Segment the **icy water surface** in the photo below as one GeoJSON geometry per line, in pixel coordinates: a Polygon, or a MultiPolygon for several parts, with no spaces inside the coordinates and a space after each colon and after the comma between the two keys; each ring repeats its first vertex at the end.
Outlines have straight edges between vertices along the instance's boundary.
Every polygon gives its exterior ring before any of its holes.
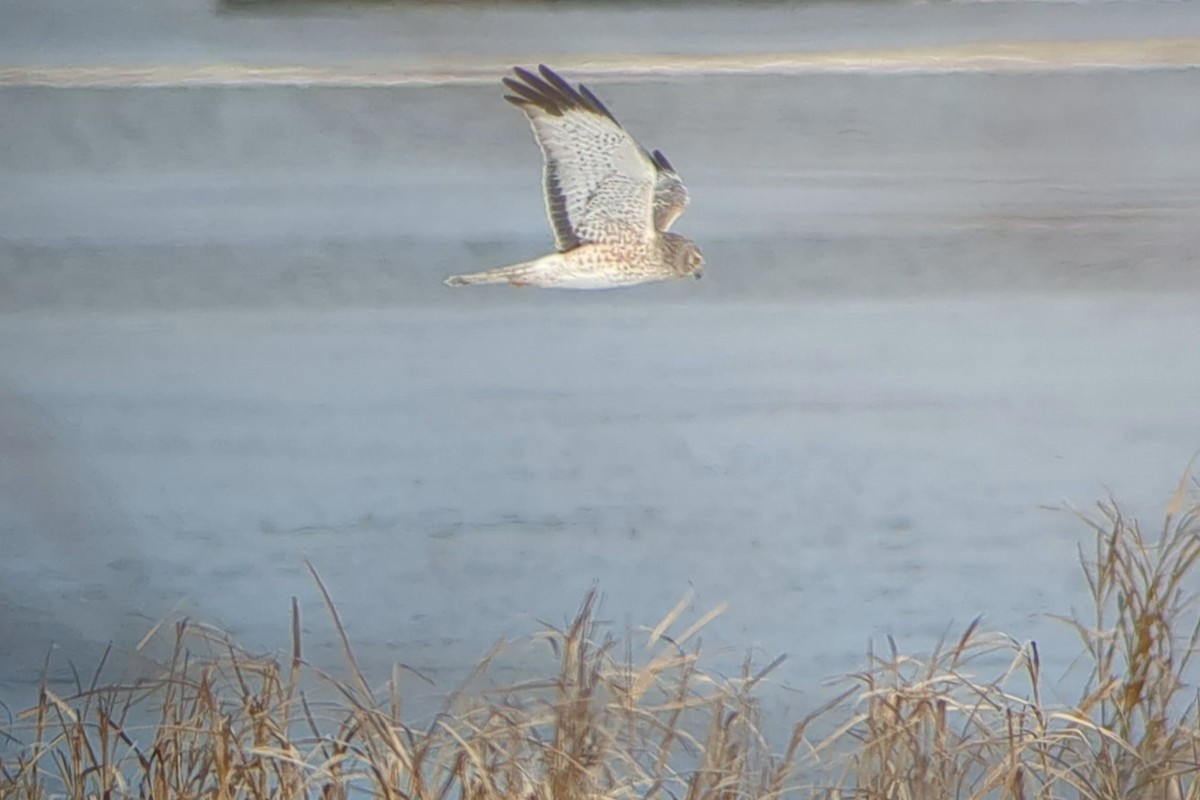
{"type": "Polygon", "coordinates": [[[92,638],[137,626],[123,611],[162,609],[184,596],[187,614],[219,622],[256,647],[285,647],[288,596],[303,597],[313,633],[308,654],[324,665],[338,660],[302,557],[322,572],[370,666],[397,659],[435,675],[457,675],[495,636],[536,630],[538,619],[560,620],[594,582],[610,595],[605,610],[616,622],[653,623],[690,585],[701,606],[732,603],[707,644],[789,654],[788,681],[804,688],[857,663],[869,636],[889,633],[914,646],[932,643],[948,623],[977,616],[1020,637],[1037,635],[1051,667],[1064,669],[1070,638],[1033,615],[1069,609],[1083,598],[1074,557],[1080,523],[1041,506],[1091,502],[1102,482],[1143,510],[1155,510],[1196,448],[1198,371],[1179,366],[1180,344],[1200,337],[1193,299],[1155,296],[1033,297],[647,307],[555,296],[534,308],[161,316],[4,322],[1,350],[10,402],[27,404],[25,426],[5,437],[37,472],[4,475],[19,515],[4,579],[40,626],[26,647],[9,651],[9,675],[31,675],[46,636],[92,638]]]}

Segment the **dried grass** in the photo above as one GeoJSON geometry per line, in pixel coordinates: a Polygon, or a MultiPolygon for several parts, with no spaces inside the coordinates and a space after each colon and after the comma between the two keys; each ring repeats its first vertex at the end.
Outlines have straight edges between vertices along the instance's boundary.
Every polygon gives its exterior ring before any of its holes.
{"type": "MultiPolygon", "coordinates": [[[[892,641],[886,653],[870,653],[864,670],[848,677],[844,693],[795,724],[789,742],[771,744],[762,733],[756,688],[782,659],[756,671],[748,659],[739,678],[717,680],[699,667],[698,632],[719,608],[673,637],[689,597],[648,633],[644,648],[616,638],[596,620],[597,595],[589,592],[570,625],[539,634],[558,658],[558,673],[546,680],[483,693],[455,693],[432,723],[416,728],[405,719],[398,675],[376,694],[363,676],[328,593],[325,600],[343,644],[349,678],[334,678],[306,665],[293,600],[293,651],[287,663],[250,656],[218,631],[188,623],[176,625],[174,654],[160,678],[128,686],[99,685],[103,665],[67,699],[42,686],[40,702],[0,732],[0,798],[344,798],[352,795],[407,800],[734,800],[775,797],[916,800],[975,798],[1122,800],[1200,800],[1200,727],[1194,658],[1200,641],[1200,504],[1181,487],[1154,542],[1110,500],[1084,519],[1094,532],[1094,551],[1079,554],[1094,604],[1089,618],[1060,618],[1077,632],[1090,673],[1084,693],[1072,707],[1044,703],[1038,647],[969,625],[956,640],[940,642],[923,660],[900,653],[892,641]],[[339,702],[314,705],[305,689],[316,683],[336,691],[339,702]],[[1008,665],[986,682],[972,674],[999,659],[1008,665]],[[146,728],[130,722],[150,709],[155,721],[146,728]]],[[[480,662],[476,673],[486,672],[495,650],[480,662]]]]}

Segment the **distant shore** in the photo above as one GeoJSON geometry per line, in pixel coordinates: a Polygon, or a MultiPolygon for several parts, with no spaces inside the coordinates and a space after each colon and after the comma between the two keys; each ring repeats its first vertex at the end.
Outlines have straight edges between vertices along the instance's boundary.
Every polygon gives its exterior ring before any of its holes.
{"type": "MultiPolygon", "coordinates": [[[[1200,67],[1200,37],[1080,41],[1010,41],[931,46],[803,52],[727,53],[696,55],[573,55],[555,59],[555,64],[583,78],[651,78],[716,75],[782,75],[824,73],[874,73],[1025,72],[1069,70],[1189,68],[1200,67]]],[[[380,60],[331,65],[221,63],[137,65],[29,66],[0,69],[0,86],[92,87],[237,86],[404,86],[493,83],[511,64],[498,62],[475,63],[460,59],[421,67],[380,60]]],[[[523,63],[537,62],[539,56],[511,59],[523,63]]]]}

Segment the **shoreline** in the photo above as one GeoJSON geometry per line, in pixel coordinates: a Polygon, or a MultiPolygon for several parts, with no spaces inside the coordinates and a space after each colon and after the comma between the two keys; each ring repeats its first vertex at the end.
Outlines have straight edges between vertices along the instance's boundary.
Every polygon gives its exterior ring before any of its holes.
{"type": "MultiPolygon", "coordinates": [[[[604,82],[610,80],[691,78],[715,76],[775,77],[814,74],[949,74],[966,72],[1009,73],[1121,70],[1191,69],[1200,67],[1200,37],[1163,37],[1082,41],[1042,40],[967,43],[950,45],[820,51],[678,55],[646,54],[565,56],[553,58],[555,65],[581,80],[604,82]]],[[[546,57],[530,54],[503,61],[438,63],[416,66],[385,60],[367,60],[331,65],[248,63],[37,65],[0,68],[0,87],[139,88],[250,86],[367,87],[477,85],[491,85],[515,63],[534,63],[546,57]]]]}

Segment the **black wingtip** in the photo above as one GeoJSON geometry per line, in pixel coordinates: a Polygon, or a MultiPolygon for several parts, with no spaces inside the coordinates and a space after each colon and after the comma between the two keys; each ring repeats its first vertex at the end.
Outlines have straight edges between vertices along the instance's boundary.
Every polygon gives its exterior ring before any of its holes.
{"type": "Polygon", "coordinates": [[[605,116],[615,123],[617,122],[616,118],[608,108],[584,85],[580,83],[579,88],[579,92],[586,100],[590,105],[592,110],[605,116]]]}
{"type": "Polygon", "coordinates": [[[666,171],[675,172],[675,170],[665,155],[659,150],[654,150],[652,156],[654,163],[661,169],[666,171]]]}
{"type": "Polygon", "coordinates": [[[537,64],[537,72],[518,66],[512,67],[515,77],[503,77],[502,82],[516,97],[524,99],[524,103],[510,99],[515,105],[533,105],[550,114],[559,115],[572,108],[584,109],[605,117],[619,125],[615,117],[603,103],[584,85],[574,86],[545,63],[537,64]]]}
{"type": "Polygon", "coordinates": [[[582,103],[583,99],[577,90],[568,82],[553,70],[544,64],[539,64],[538,68],[540,75],[566,98],[577,103],[582,103]]]}
{"type": "Polygon", "coordinates": [[[535,106],[547,113],[557,116],[561,115],[567,106],[554,88],[532,72],[519,67],[514,67],[514,72],[520,80],[505,76],[502,80],[503,85],[522,101],[509,100],[515,104],[521,107],[535,106]]]}
{"type": "Polygon", "coordinates": [[[523,98],[527,101],[544,108],[548,111],[552,112],[556,111],[556,105],[541,92],[538,91],[537,88],[507,77],[503,81],[504,86],[514,94],[523,98]]]}
{"type": "Polygon", "coordinates": [[[538,79],[536,75],[530,71],[520,66],[513,66],[513,72],[526,81],[532,80],[537,81],[538,79]]]}

